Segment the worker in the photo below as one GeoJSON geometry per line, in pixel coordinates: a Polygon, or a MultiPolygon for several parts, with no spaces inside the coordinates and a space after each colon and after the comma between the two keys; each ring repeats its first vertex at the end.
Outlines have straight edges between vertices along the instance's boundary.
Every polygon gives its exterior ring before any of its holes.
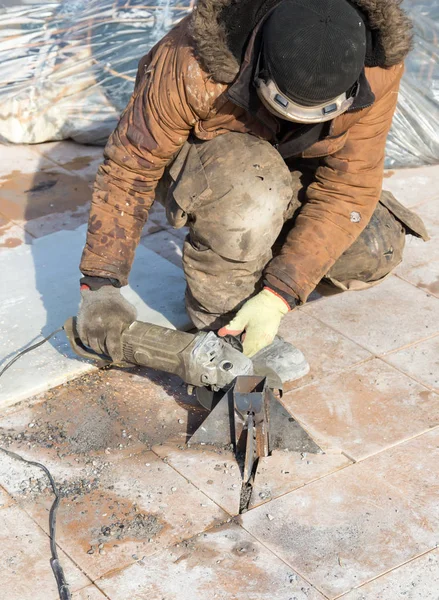
{"type": "MultiPolygon", "coordinates": [[[[322,279],[343,290],[360,290],[381,282],[401,261],[406,233],[422,234],[422,222],[382,189],[386,140],[395,111],[404,60],[412,46],[412,27],[398,0],[199,0],[192,13],[171,30],[140,62],[133,94],[105,148],[105,159],[97,173],[85,247],[80,265],[82,298],[77,325],[82,340],[94,350],[121,359],[120,332],[136,318],[135,310],[122,296],[148,212],[155,201],[164,204],[169,223],[176,228],[189,227],[182,256],[187,285],[186,308],[196,329],[218,331],[220,336],[244,334],[244,353],[251,357],[281,355],[292,368],[297,350],[277,336],[282,317],[304,303],[322,279]]],[[[370,315],[359,315],[366,327],[370,325],[370,315]]]]}

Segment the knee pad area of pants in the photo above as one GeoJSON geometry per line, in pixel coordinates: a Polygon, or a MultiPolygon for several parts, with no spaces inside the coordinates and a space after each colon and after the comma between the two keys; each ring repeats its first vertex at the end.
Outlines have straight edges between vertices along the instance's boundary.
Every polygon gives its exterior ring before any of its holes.
{"type": "Polygon", "coordinates": [[[191,237],[227,259],[245,262],[253,260],[270,249],[282,229],[285,212],[291,199],[291,178],[288,168],[279,154],[269,143],[249,135],[237,134],[220,136],[208,144],[201,144],[198,149],[210,193],[194,212],[191,225],[191,237]]]}
{"type": "Polygon", "coordinates": [[[374,281],[384,277],[400,264],[404,250],[406,233],[404,228],[401,224],[383,205],[379,204],[366,228],[354,243],[340,258],[331,269],[327,275],[339,281],[345,281],[354,279],[365,282],[374,281]]]}

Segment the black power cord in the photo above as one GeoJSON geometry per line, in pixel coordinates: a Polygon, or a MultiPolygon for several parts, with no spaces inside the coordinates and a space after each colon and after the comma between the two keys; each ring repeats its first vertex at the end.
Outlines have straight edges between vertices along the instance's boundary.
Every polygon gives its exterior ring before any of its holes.
{"type": "Polygon", "coordinates": [[[44,471],[50,482],[55,498],[50,510],[49,517],[49,524],[50,546],[52,557],[50,562],[55,579],[57,583],[60,600],[71,600],[72,597],[64,573],[63,569],[60,563],[56,543],[56,521],[57,513],[61,498],[58,488],[49,470],[43,464],[25,459],[21,456],[15,453],[0,447],[0,452],[2,452],[11,458],[29,465],[37,467],[44,471]]]}
{"type": "MultiPolygon", "coordinates": [[[[49,524],[50,546],[52,557],[50,563],[57,584],[60,600],[71,600],[72,597],[59,558],[56,543],[56,523],[57,513],[61,498],[58,488],[50,472],[47,467],[40,463],[28,460],[13,452],[0,447],[0,451],[13,459],[38,468],[42,470],[48,478],[53,492],[55,496],[55,500],[52,504],[49,515],[49,524]]],[[[0,378],[19,358],[42,345],[65,328],[61,327],[56,330],[39,342],[24,350],[19,353],[10,361],[6,365],[0,372],[0,378]]]]}
{"type": "Polygon", "coordinates": [[[55,335],[60,332],[64,330],[64,327],[62,326],[37,343],[33,345],[18,353],[13,359],[9,361],[6,365],[0,372],[0,377],[17,361],[24,355],[30,352],[39,347],[51,339],[55,335]]]}

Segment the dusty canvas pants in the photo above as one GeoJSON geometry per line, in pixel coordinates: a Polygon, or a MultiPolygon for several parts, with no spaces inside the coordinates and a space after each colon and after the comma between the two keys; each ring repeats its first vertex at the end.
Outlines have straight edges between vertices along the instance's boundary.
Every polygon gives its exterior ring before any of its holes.
{"type": "MultiPolygon", "coordinates": [[[[278,152],[267,142],[247,134],[227,133],[206,142],[193,141],[186,144],[164,176],[157,191],[157,200],[165,205],[169,222],[177,228],[187,225],[190,229],[184,245],[183,263],[187,282],[186,302],[188,312],[195,326],[216,328],[225,324],[242,303],[260,289],[263,270],[291,227],[305,197],[307,185],[312,181],[316,163],[312,160],[295,162],[292,172],[278,152]]],[[[377,283],[400,263],[405,242],[405,228],[386,206],[386,198],[384,194],[369,224],[359,238],[340,258],[327,275],[328,280],[342,289],[361,289],[377,283]]]]}

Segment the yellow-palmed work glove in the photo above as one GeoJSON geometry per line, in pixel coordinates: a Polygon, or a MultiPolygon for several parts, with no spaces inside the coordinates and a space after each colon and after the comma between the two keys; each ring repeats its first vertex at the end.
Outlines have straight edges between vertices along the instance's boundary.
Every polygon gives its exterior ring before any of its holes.
{"type": "Polygon", "coordinates": [[[278,331],[282,317],[289,312],[290,308],[286,301],[274,292],[268,288],[264,288],[261,292],[247,301],[238,312],[235,317],[229,324],[219,330],[217,334],[221,337],[228,335],[237,335],[245,331],[245,338],[243,344],[243,351],[246,356],[251,357],[255,355],[258,351],[272,343],[278,331]]]}

